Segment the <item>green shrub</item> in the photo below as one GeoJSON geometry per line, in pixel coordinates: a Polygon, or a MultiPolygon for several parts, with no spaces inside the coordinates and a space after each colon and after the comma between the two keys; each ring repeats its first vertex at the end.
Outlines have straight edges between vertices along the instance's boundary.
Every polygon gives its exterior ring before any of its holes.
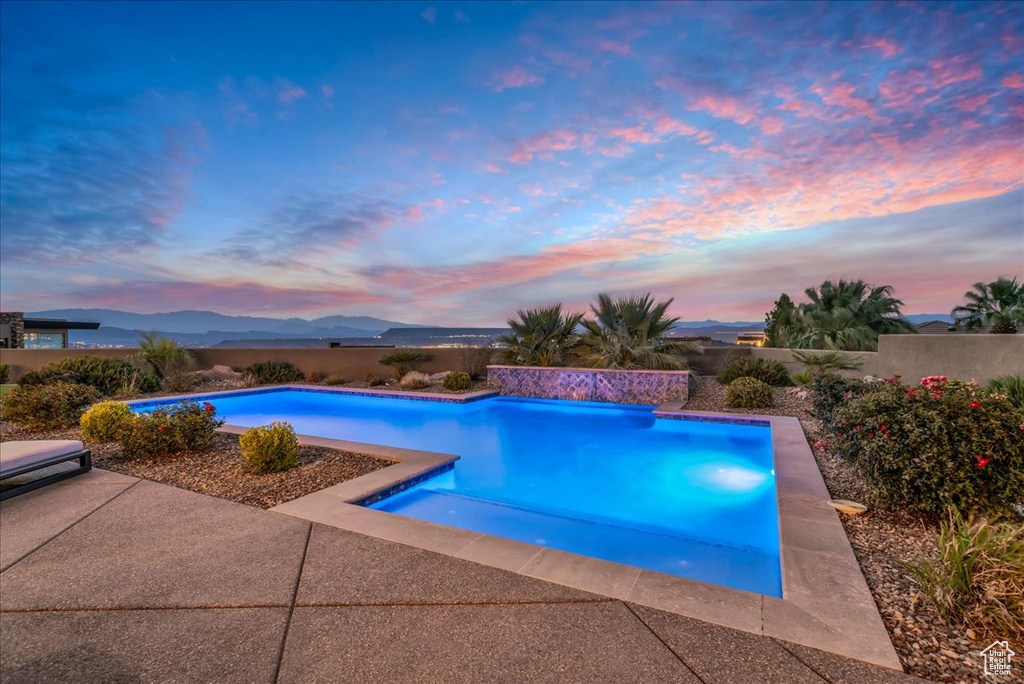
{"type": "Polygon", "coordinates": [[[403,378],[412,368],[417,363],[426,359],[426,355],[421,351],[413,349],[399,349],[383,355],[378,360],[379,364],[391,367],[395,369],[397,379],[403,378]]]}
{"type": "Polygon", "coordinates": [[[841,406],[867,391],[869,383],[859,380],[844,378],[834,373],[826,372],[820,372],[814,374],[810,387],[810,397],[813,408],[813,415],[821,421],[826,428],[830,428],[835,422],[835,413],[841,406]]]}
{"type": "Polygon", "coordinates": [[[79,424],[84,438],[89,441],[100,443],[117,441],[119,433],[134,420],[134,414],[125,402],[106,401],[94,404],[82,415],[79,424]]]}
{"type": "Polygon", "coordinates": [[[19,384],[29,386],[51,384],[55,382],[62,382],[88,385],[95,388],[104,396],[110,396],[121,393],[127,386],[140,393],[156,392],[160,387],[160,380],[156,375],[136,368],[126,359],[109,359],[90,356],[82,356],[49,363],[38,370],[25,373],[19,380],[19,384]]]}
{"type": "Polygon", "coordinates": [[[990,380],[985,389],[991,394],[1003,395],[1012,403],[1020,408],[1024,408],[1024,377],[1011,375],[1007,375],[990,380]]]}
{"type": "Polygon", "coordinates": [[[472,383],[471,377],[468,373],[460,371],[455,371],[448,374],[443,380],[442,385],[446,390],[453,391],[464,391],[470,388],[472,383]]]}
{"type": "Polygon", "coordinates": [[[813,382],[814,378],[814,373],[810,371],[800,371],[792,374],[791,377],[794,382],[802,386],[806,386],[813,382]]]}
{"type": "Polygon", "coordinates": [[[286,362],[271,360],[252,364],[245,369],[246,379],[247,384],[283,384],[303,381],[305,377],[301,370],[286,362]]]}
{"type": "Polygon", "coordinates": [[[935,606],[941,616],[954,623],[995,637],[1024,639],[1024,526],[1010,522],[988,522],[984,520],[966,519],[955,509],[950,508],[940,530],[937,556],[920,563],[906,566],[919,586],[923,597],[935,606]]]}
{"type": "Polygon", "coordinates": [[[0,364],[0,384],[7,384],[10,378],[11,368],[10,364],[0,364]]]}
{"type": "Polygon", "coordinates": [[[781,362],[775,360],[757,359],[749,357],[744,357],[729,364],[716,378],[721,384],[729,385],[738,378],[745,377],[751,377],[773,386],[788,386],[793,384],[785,367],[781,362]]]}
{"type": "Polygon", "coordinates": [[[897,377],[871,385],[869,390],[836,410],[833,422],[835,449],[849,459],[862,473],[884,505],[939,514],[949,505],[962,510],[1010,510],[1024,498],[1024,411],[1005,398],[987,395],[976,385],[930,375],[916,387],[907,387],[897,377]]]}
{"type": "Polygon", "coordinates": [[[3,416],[5,420],[24,425],[34,429],[55,429],[71,427],[77,425],[80,418],[89,405],[100,398],[95,388],[86,385],[66,382],[55,382],[50,384],[30,386],[19,386],[12,389],[3,397],[3,416]]]}
{"type": "Polygon", "coordinates": [[[386,384],[386,382],[384,379],[377,376],[371,372],[366,374],[364,380],[368,386],[372,387],[379,386],[386,384]]]}
{"type": "Polygon", "coordinates": [[[201,451],[209,448],[217,428],[224,424],[224,419],[217,419],[213,405],[204,401],[202,405],[190,400],[167,407],[160,407],[148,413],[140,413],[122,430],[118,440],[124,453],[129,456],[148,456],[167,455],[185,451],[201,451]]]}
{"type": "Polygon", "coordinates": [[[275,422],[266,426],[250,428],[238,438],[243,456],[250,464],[255,473],[267,473],[284,471],[299,466],[298,452],[299,444],[292,426],[286,422],[275,422]]]}
{"type": "Polygon", "coordinates": [[[403,376],[399,384],[402,388],[409,389],[422,389],[428,387],[430,384],[429,376],[427,374],[415,371],[410,371],[403,376]]]}
{"type": "Polygon", "coordinates": [[[792,355],[795,360],[803,365],[812,372],[827,372],[859,370],[863,364],[863,356],[852,356],[837,350],[819,352],[807,351],[793,351],[792,355]]]}
{"type": "Polygon", "coordinates": [[[753,377],[745,376],[738,378],[728,385],[726,392],[726,403],[729,407],[738,408],[765,408],[774,405],[774,391],[771,386],[753,377]]]}

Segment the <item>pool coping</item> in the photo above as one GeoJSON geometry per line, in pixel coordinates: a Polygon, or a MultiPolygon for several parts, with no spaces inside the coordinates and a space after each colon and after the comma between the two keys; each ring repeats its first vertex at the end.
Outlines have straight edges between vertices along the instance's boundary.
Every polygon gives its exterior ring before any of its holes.
{"type": "MultiPolygon", "coordinates": [[[[419,548],[626,601],[818,649],[903,671],[837,512],[826,503],[830,497],[798,419],[791,417],[686,411],[681,401],[660,405],[654,412],[657,418],[770,426],[774,454],[784,598],[771,597],[390,513],[364,507],[454,467],[459,456],[303,435],[299,443],[370,455],[396,462],[372,473],[318,491],[271,508],[275,512],[419,548]]],[[[463,403],[496,395],[492,391],[461,395],[440,395],[451,403],[463,403]],[[467,401],[452,402],[450,397],[462,397],[467,401]]],[[[237,435],[248,428],[226,424],[220,431],[237,435]]],[[[366,391],[316,387],[311,389],[348,394],[366,391]]],[[[379,391],[369,396],[396,396],[395,392],[379,391]]],[[[272,389],[301,389],[306,386],[287,385],[272,389]]],[[[224,396],[237,390],[200,396],[224,396]]]]}

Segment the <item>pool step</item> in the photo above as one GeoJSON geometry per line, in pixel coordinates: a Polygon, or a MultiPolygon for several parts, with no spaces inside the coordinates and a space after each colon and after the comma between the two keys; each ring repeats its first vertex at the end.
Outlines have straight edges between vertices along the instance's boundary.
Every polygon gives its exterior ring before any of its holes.
{"type": "Polygon", "coordinates": [[[374,504],[372,508],[492,535],[594,557],[656,571],[729,586],[771,596],[781,596],[781,578],[778,558],[771,554],[747,549],[711,544],[681,537],[524,509],[443,491],[416,488],[374,504]]]}

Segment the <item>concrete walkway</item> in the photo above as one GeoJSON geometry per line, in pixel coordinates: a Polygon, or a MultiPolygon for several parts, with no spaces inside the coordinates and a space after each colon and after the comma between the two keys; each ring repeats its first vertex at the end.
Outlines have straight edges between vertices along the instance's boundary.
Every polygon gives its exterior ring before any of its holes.
{"type": "Polygon", "coordinates": [[[92,473],[0,503],[0,682],[19,682],[268,682],[678,682],[693,683],[912,682],[912,677],[815,650],[639,606],[469,562],[98,469],[92,473]]]}

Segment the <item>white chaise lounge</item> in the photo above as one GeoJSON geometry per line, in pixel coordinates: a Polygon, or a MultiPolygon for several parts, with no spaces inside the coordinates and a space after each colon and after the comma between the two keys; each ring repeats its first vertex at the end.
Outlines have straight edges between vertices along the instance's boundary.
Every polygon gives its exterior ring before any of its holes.
{"type": "Polygon", "coordinates": [[[84,450],[82,441],[66,440],[35,440],[31,441],[13,441],[0,443],[0,481],[68,461],[79,460],[79,468],[66,470],[0,491],[0,501],[88,471],[92,468],[90,451],[84,450]]]}

